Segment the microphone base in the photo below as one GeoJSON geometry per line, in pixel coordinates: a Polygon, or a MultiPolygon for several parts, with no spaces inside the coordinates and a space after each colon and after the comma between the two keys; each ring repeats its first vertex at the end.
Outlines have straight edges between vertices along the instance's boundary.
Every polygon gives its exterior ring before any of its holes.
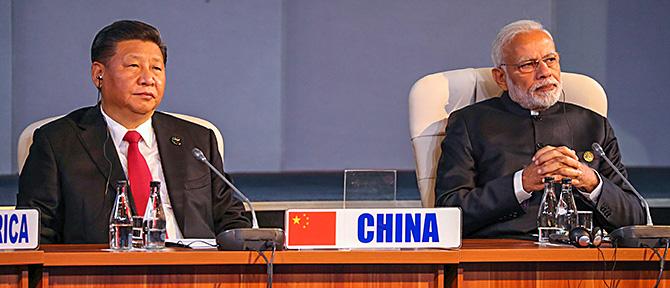
{"type": "Polygon", "coordinates": [[[255,229],[251,228],[239,228],[235,229],[230,229],[218,234],[216,239],[218,246],[218,250],[233,251],[240,251],[251,250],[255,251],[262,250],[271,250],[274,242],[275,250],[283,250],[285,245],[285,235],[282,229],[272,228],[259,228],[255,229]]]}
{"type": "Polygon", "coordinates": [[[632,226],[625,226],[612,231],[609,235],[611,238],[612,243],[617,245],[617,247],[635,248],[642,247],[664,247],[666,242],[670,240],[670,226],[665,226],[657,225],[653,226],[645,225],[636,225],[632,226]]]}

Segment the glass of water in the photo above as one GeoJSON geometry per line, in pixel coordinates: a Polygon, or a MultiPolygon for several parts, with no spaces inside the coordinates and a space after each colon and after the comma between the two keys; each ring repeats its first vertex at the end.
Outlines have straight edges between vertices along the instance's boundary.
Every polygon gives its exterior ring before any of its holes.
{"type": "Polygon", "coordinates": [[[132,214],[128,200],[127,189],[127,181],[118,181],[116,187],[116,194],[113,208],[110,214],[109,225],[109,243],[110,249],[120,251],[132,249],[132,214]]]}
{"type": "Polygon", "coordinates": [[[593,230],[593,212],[591,211],[578,211],[578,226],[587,229],[589,232],[593,230]]]}
{"type": "Polygon", "coordinates": [[[549,243],[550,241],[551,235],[557,235],[561,234],[562,230],[561,228],[557,227],[538,227],[538,242],[541,243],[549,243]]]}

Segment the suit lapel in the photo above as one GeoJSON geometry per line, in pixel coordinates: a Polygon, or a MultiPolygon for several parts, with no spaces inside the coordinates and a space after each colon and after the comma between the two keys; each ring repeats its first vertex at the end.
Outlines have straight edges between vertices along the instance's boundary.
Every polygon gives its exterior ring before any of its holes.
{"type": "Polygon", "coordinates": [[[117,180],[126,180],[126,178],[119,160],[117,151],[111,138],[108,133],[107,127],[100,110],[100,106],[98,105],[89,109],[81,119],[78,125],[80,129],[78,136],[84,148],[97,167],[99,171],[109,181],[106,198],[110,199],[114,199],[115,195],[114,187],[117,180]]]}
{"type": "Polygon", "coordinates": [[[183,146],[173,143],[173,137],[183,138],[181,134],[175,129],[175,125],[170,125],[171,120],[169,116],[164,115],[159,112],[155,112],[152,118],[152,124],[155,133],[158,146],[161,163],[165,179],[165,183],[176,220],[179,226],[183,229],[184,225],[184,206],[185,190],[183,175],[186,175],[186,162],[184,158],[191,155],[184,150],[183,146]]]}

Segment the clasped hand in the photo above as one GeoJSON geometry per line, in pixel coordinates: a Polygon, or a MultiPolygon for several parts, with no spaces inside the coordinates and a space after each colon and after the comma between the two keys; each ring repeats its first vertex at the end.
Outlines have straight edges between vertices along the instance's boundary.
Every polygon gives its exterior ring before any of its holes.
{"type": "Polygon", "coordinates": [[[532,159],[530,164],[523,169],[522,176],[522,181],[523,189],[529,192],[543,190],[544,186],[543,181],[543,177],[553,177],[557,182],[564,178],[571,178],[573,186],[585,192],[591,193],[599,183],[599,179],[592,169],[580,161],[575,152],[569,148],[564,146],[558,147],[546,146],[536,152],[532,159]]]}

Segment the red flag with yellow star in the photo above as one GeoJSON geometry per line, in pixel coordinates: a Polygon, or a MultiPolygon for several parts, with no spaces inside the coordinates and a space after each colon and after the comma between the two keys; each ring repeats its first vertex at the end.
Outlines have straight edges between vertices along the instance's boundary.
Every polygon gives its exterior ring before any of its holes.
{"type": "Polygon", "coordinates": [[[288,226],[288,245],[336,245],[336,212],[294,211],[296,212],[289,212],[288,226]]]}

